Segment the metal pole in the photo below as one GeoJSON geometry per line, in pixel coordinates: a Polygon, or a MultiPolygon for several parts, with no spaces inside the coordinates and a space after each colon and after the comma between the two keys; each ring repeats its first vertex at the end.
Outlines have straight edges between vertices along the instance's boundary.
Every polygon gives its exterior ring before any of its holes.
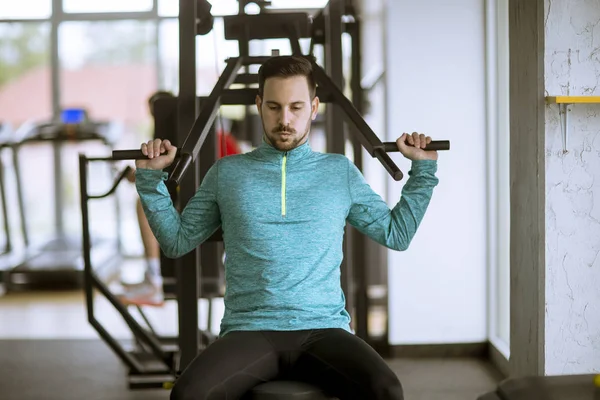
{"type": "MultiPolygon", "coordinates": [[[[178,114],[178,143],[183,143],[194,123],[198,114],[198,108],[196,92],[196,1],[179,0],[179,91],[178,114]]],[[[199,272],[199,249],[175,260],[177,298],[178,299],[179,335],[180,358],[178,370],[182,372],[198,354],[199,333],[198,324],[199,272]]],[[[198,178],[196,169],[186,174],[182,180],[179,194],[181,202],[180,206],[185,206],[186,200],[192,197],[198,185],[198,178]]]]}
{"type": "MultiPolygon", "coordinates": [[[[58,30],[60,21],[63,15],[61,0],[52,0],[52,7],[50,45],[51,59],[51,96],[53,115],[53,119],[58,118],[60,114],[60,63],[58,51],[58,30]]],[[[54,192],[55,226],[57,238],[62,239],[64,235],[63,206],[64,201],[63,197],[63,193],[61,155],[61,146],[63,145],[58,142],[53,142],[54,192]]]]}
{"type": "MultiPolygon", "coordinates": [[[[210,298],[215,296],[215,291],[218,291],[220,286],[221,264],[220,258],[222,245],[220,241],[205,241],[200,248],[200,278],[202,283],[199,288],[201,298],[206,299],[210,302],[210,298]]],[[[217,136],[214,122],[210,132],[206,138],[203,145],[200,150],[197,166],[200,181],[202,181],[211,167],[216,163],[218,157],[217,152],[218,147],[217,136]]],[[[212,313],[208,312],[206,316],[207,318],[207,325],[206,332],[211,336],[210,332],[212,313]]]]}
{"type": "MultiPolygon", "coordinates": [[[[367,266],[368,262],[367,255],[368,255],[367,248],[368,244],[367,239],[364,235],[353,229],[352,240],[353,238],[352,255],[354,275],[356,310],[356,314],[355,327],[357,336],[369,343],[368,328],[369,301],[368,296],[368,281],[367,266]]],[[[361,81],[361,46],[359,24],[358,19],[353,23],[347,25],[351,39],[351,78],[350,82],[352,93],[352,103],[357,110],[362,116],[363,108],[361,81]]],[[[361,172],[363,171],[363,147],[358,139],[358,134],[351,135],[353,148],[354,162],[361,172]]],[[[356,130],[356,126],[352,125],[349,129],[356,130]]]]}
{"type": "MultiPolygon", "coordinates": [[[[344,9],[344,4],[342,0],[330,0],[328,4],[324,9],[325,27],[325,71],[333,83],[341,92],[344,88],[342,41],[342,17],[344,9]]],[[[345,122],[343,111],[335,102],[329,102],[326,107],[326,120],[327,152],[332,153],[345,154],[346,137],[345,122]]],[[[341,276],[342,288],[346,298],[346,309],[352,317],[354,313],[354,307],[351,256],[352,232],[347,226],[343,245],[344,255],[341,265],[341,276]]]]}

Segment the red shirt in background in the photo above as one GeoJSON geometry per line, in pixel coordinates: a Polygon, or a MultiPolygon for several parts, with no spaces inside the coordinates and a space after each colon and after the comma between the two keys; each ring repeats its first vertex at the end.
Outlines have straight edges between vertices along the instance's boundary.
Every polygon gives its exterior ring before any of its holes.
{"type": "Polygon", "coordinates": [[[218,143],[217,145],[219,157],[220,158],[231,155],[237,154],[241,154],[241,150],[235,138],[230,134],[226,132],[223,136],[223,131],[218,131],[217,136],[218,143]],[[223,150],[223,142],[225,142],[225,147],[223,150]]]}

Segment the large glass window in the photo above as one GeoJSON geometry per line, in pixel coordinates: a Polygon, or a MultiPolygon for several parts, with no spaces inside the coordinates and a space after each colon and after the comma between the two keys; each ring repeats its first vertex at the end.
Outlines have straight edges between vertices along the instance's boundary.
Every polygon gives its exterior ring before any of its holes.
{"type": "MultiPolygon", "coordinates": [[[[198,36],[196,42],[197,93],[201,96],[210,94],[225,66],[227,58],[239,56],[239,49],[236,41],[225,40],[222,18],[215,18],[213,30],[207,34],[198,36]]],[[[159,31],[159,57],[161,65],[162,75],[160,82],[161,88],[170,90],[177,93],[179,85],[179,24],[177,20],[166,20],[161,23],[159,31]]]]}
{"type": "Polygon", "coordinates": [[[119,144],[124,146],[139,145],[140,140],[149,137],[150,125],[151,121],[146,104],[148,98],[156,88],[155,40],[154,23],[143,21],[113,21],[85,22],[66,22],[61,24],[59,32],[60,80],[61,107],[84,107],[92,119],[118,121],[124,123],[124,136],[119,144]]]}
{"type": "MultiPolygon", "coordinates": [[[[239,10],[239,4],[237,0],[209,0],[212,6],[211,10],[211,14],[215,16],[230,15],[238,14],[239,10]]],[[[158,0],[158,11],[160,16],[177,16],[179,12],[179,0],[158,0]]]]}
{"type": "Polygon", "coordinates": [[[329,0],[272,0],[270,5],[274,8],[322,8],[326,6],[329,0]]]}
{"type": "Polygon", "coordinates": [[[63,10],[68,13],[87,13],[110,12],[135,12],[148,11],[152,10],[153,2],[152,0],[129,0],[125,1],[119,0],[63,0],[63,10]]]}
{"type": "Polygon", "coordinates": [[[31,119],[47,118],[51,115],[50,74],[49,35],[50,27],[48,23],[27,22],[29,23],[10,23],[0,24],[0,120],[11,123],[15,128],[31,119]]]}
{"type": "MultiPolygon", "coordinates": [[[[23,130],[33,122],[50,119],[52,112],[49,37],[50,23],[26,22],[28,23],[8,23],[0,24],[0,122],[13,132],[19,129],[23,130]]],[[[46,193],[52,188],[52,181],[44,178],[43,170],[39,169],[39,164],[48,158],[49,154],[38,146],[28,146],[20,152],[21,160],[29,160],[29,162],[20,162],[22,178],[22,182],[36,182],[36,185],[28,185],[31,190],[24,200],[28,219],[30,233],[44,233],[50,229],[51,220],[48,216],[52,212],[53,202],[40,202],[33,192],[46,193]]],[[[5,173],[9,210],[17,210],[13,206],[17,204],[15,176],[9,156],[5,165],[6,169],[5,173]]],[[[20,225],[15,218],[11,218],[11,232],[15,232],[14,238],[21,237],[15,233],[20,231],[20,225]]]]}
{"type": "Polygon", "coordinates": [[[52,0],[26,0],[12,1],[6,0],[1,2],[0,3],[0,19],[34,19],[49,18],[52,10],[52,0]]]}
{"type": "MultiPolygon", "coordinates": [[[[91,120],[110,122],[120,135],[114,147],[121,148],[138,148],[141,142],[151,138],[153,124],[147,105],[148,99],[157,88],[156,67],[155,23],[151,21],[82,21],[61,23],[59,31],[60,84],[60,105],[64,108],[85,108],[91,120]]],[[[108,154],[108,148],[100,142],[88,142],[75,146],[66,146],[63,150],[62,162],[63,180],[74,188],[65,195],[64,210],[71,230],[79,232],[81,216],[78,194],[78,153],[84,145],[85,152],[91,154],[108,154]]],[[[122,208],[127,213],[123,217],[124,226],[135,227],[134,205],[127,205],[122,208]]],[[[114,214],[113,202],[94,203],[98,208],[93,215],[100,215],[102,206],[106,206],[107,223],[114,214]]],[[[113,226],[107,224],[100,228],[108,234],[114,232],[113,226]]],[[[91,175],[93,181],[97,183],[98,175],[91,175]]]]}

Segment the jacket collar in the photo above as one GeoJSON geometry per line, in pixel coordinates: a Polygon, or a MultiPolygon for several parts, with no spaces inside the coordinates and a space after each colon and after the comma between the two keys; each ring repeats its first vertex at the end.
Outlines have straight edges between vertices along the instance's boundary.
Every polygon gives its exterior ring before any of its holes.
{"type": "Polygon", "coordinates": [[[262,143],[255,149],[255,154],[262,160],[279,163],[285,154],[287,157],[287,163],[291,163],[302,160],[312,154],[312,150],[308,139],[305,143],[297,147],[287,151],[282,151],[277,149],[265,141],[263,136],[262,143]]]}

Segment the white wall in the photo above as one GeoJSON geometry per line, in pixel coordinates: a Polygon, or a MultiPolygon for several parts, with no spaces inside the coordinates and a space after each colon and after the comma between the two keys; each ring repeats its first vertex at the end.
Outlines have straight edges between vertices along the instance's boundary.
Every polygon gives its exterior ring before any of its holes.
{"type": "MultiPolygon", "coordinates": [[[[557,105],[549,105],[546,110],[546,347],[546,374],[572,374],[598,372],[600,368],[600,124],[600,104],[570,106],[569,144],[564,154],[557,105]]],[[[600,4],[596,1],[546,1],[545,81],[546,95],[600,95],[600,4]]]]}
{"type": "MultiPolygon", "coordinates": [[[[424,220],[409,249],[405,252],[389,251],[389,306],[390,344],[398,344],[483,342],[487,340],[486,323],[486,194],[485,175],[486,155],[484,13],[483,0],[457,0],[450,2],[435,0],[388,0],[386,49],[388,140],[394,140],[404,131],[421,131],[435,138],[451,140],[451,151],[440,153],[438,176],[440,181],[424,220]]],[[[404,181],[398,183],[388,179],[388,203],[393,204],[399,199],[404,181]]],[[[407,171],[410,165],[398,156],[393,156],[402,170],[407,171]]]]}

